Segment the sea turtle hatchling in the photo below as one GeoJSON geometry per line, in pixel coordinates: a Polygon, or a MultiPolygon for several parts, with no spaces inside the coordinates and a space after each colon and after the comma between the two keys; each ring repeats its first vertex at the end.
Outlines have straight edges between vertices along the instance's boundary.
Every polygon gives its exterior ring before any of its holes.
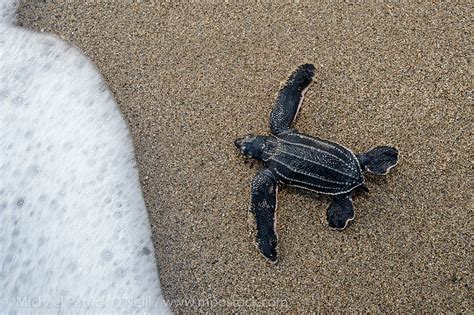
{"type": "Polygon", "coordinates": [[[332,196],[332,201],[327,210],[327,220],[330,228],[342,230],[347,226],[348,222],[354,219],[354,212],[351,195],[356,187],[363,187],[364,179],[363,172],[370,172],[377,175],[384,175],[398,163],[398,151],[395,147],[379,146],[361,154],[355,154],[349,149],[339,144],[300,133],[291,126],[301,106],[305,93],[313,81],[314,71],[314,66],[310,64],[304,64],[291,74],[287,83],[279,92],[278,97],[270,116],[270,122],[271,136],[261,136],[251,135],[235,140],[235,145],[243,155],[261,161],[264,167],[256,174],[251,185],[251,199],[250,210],[255,217],[257,230],[256,237],[256,243],[261,253],[272,263],[277,262],[277,244],[276,221],[277,195],[279,183],[302,188],[318,193],[332,196]]]}

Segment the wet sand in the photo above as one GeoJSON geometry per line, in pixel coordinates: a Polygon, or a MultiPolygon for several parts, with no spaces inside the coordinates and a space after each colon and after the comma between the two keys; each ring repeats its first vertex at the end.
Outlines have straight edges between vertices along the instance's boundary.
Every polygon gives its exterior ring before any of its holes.
{"type": "Polygon", "coordinates": [[[472,308],[472,285],[470,240],[472,236],[472,156],[470,152],[472,117],[469,67],[470,5],[423,4],[419,5],[367,5],[329,4],[255,5],[89,4],[41,4],[26,0],[20,7],[20,23],[27,27],[54,33],[83,50],[100,69],[114,94],[132,131],[146,203],[150,213],[164,296],[178,313],[199,312],[253,312],[362,311],[405,312],[409,311],[466,312],[472,308]],[[370,193],[355,198],[356,218],[344,232],[330,231],[324,215],[330,199],[284,187],[279,194],[278,224],[280,262],[275,266],[268,264],[256,251],[248,222],[249,184],[259,166],[244,163],[233,147],[233,139],[248,133],[268,133],[268,117],[280,85],[296,66],[305,62],[315,63],[316,81],[308,92],[296,124],[300,131],[339,142],[358,152],[380,144],[396,145],[402,153],[399,165],[386,177],[367,176],[370,193]]]}

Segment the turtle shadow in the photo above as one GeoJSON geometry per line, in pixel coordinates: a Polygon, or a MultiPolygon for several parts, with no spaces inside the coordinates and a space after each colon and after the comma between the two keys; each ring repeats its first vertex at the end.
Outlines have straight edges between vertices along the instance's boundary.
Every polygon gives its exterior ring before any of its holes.
{"type": "MultiPolygon", "coordinates": [[[[316,202],[323,203],[327,203],[329,204],[332,200],[334,198],[330,195],[322,194],[315,192],[296,187],[288,186],[283,186],[282,189],[286,190],[288,193],[297,195],[316,202]]],[[[370,190],[364,185],[355,188],[352,193],[352,198],[366,198],[370,190]]],[[[382,181],[378,180],[377,184],[382,184],[382,181]]],[[[371,179],[370,182],[376,182],[371,179]]],[[[374,176],[375,179],[379,177],[374,176]]],[[[387,181],[384,178],[383,181],[387,181]]]]}
{"type": "Polygon", "coordinates": [[[301,188],[289,186],[283,186],[283,187],[288,193],[297,195],[306,198],[304,199],[309,199],[312,201],[323,202],[330,196],[325,196],[321,194],[307,190],[301,188]]]}

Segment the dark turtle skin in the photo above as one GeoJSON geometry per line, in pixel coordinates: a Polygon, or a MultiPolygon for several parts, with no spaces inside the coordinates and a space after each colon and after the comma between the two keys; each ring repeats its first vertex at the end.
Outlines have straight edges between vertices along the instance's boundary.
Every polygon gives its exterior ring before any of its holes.
{"type": "Polygon", "coordinates": [[[366,189],[364,185],[364,172],[370,172],[377,175],[384,175],[398,163],[398,151],[395,147],[383,146],[378,146],[365,153],[355,154],[347,148],[339,144],[301,133],[291,126],[297,115],[306,91],[313,81],[315,67],[310,64],[304,64],[299,67],[289,78],[285,87],[280,90],[278,97],[270,116],[271,136],[261,136],[251,135],[235,140],[235,145],[243,155],[261,161],[263,167],[255,176],[251,185],[251,198],[250,211],[254,215],[257,227],[256,244],[263,256],[273,263],[277,263],[277,249],[276,216],[278,184],[285,184],[332,196],[332,201],[327,210],[327,220],[330,228],[340,230],[346,229],[349,221],[354,220],[354,212],[351,194],[359,187],[366,189]]]}

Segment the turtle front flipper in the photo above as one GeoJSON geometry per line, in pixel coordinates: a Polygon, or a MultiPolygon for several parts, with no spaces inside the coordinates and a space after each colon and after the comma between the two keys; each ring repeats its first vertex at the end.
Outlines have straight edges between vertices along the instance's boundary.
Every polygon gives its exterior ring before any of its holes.
{"type": "Polygon", "coordinates": [[[269,169],[262,169],[254,178],[251,185],[251,201],[250,210],[255,217],[257,230],[256,239],[256,243],[262,255],[272,263],[277,263],[277,244],[276,223],[277,192],[278,188],[277,184],[277,180],[269,169]]]}
{"type": "Polygon", "coordinates": [[[278,97],[270,116],[270,127],[273,134],[278,134],[291,128],[291,126],[298,112],[304,97],[304,94],[313,81],[315,67],[311,64],[305,64],[298,67],[296,71],[292,73],[287,82],[286,86],[279,91],[278,97]]]}
{"type": "Polygon", "coordinates": [[[368,171],[377,175],[384,175],[388,173],[390,169],[396,165],[398,161],[398,157],[399,153],[397,149],[393,147],[385,146],[378,146],[365,153],[357,155],[357,159],[358,159],[361,167],[364,171],[368,171]]]}
{"type": "Polygon", "coordinates": [[[330,228],[335,229],[341,230],[345,229],[349,221],[354,220],[354,212],[351,194],[335,195],[330,205],[327,210],[327,220],[330,228]]]}

